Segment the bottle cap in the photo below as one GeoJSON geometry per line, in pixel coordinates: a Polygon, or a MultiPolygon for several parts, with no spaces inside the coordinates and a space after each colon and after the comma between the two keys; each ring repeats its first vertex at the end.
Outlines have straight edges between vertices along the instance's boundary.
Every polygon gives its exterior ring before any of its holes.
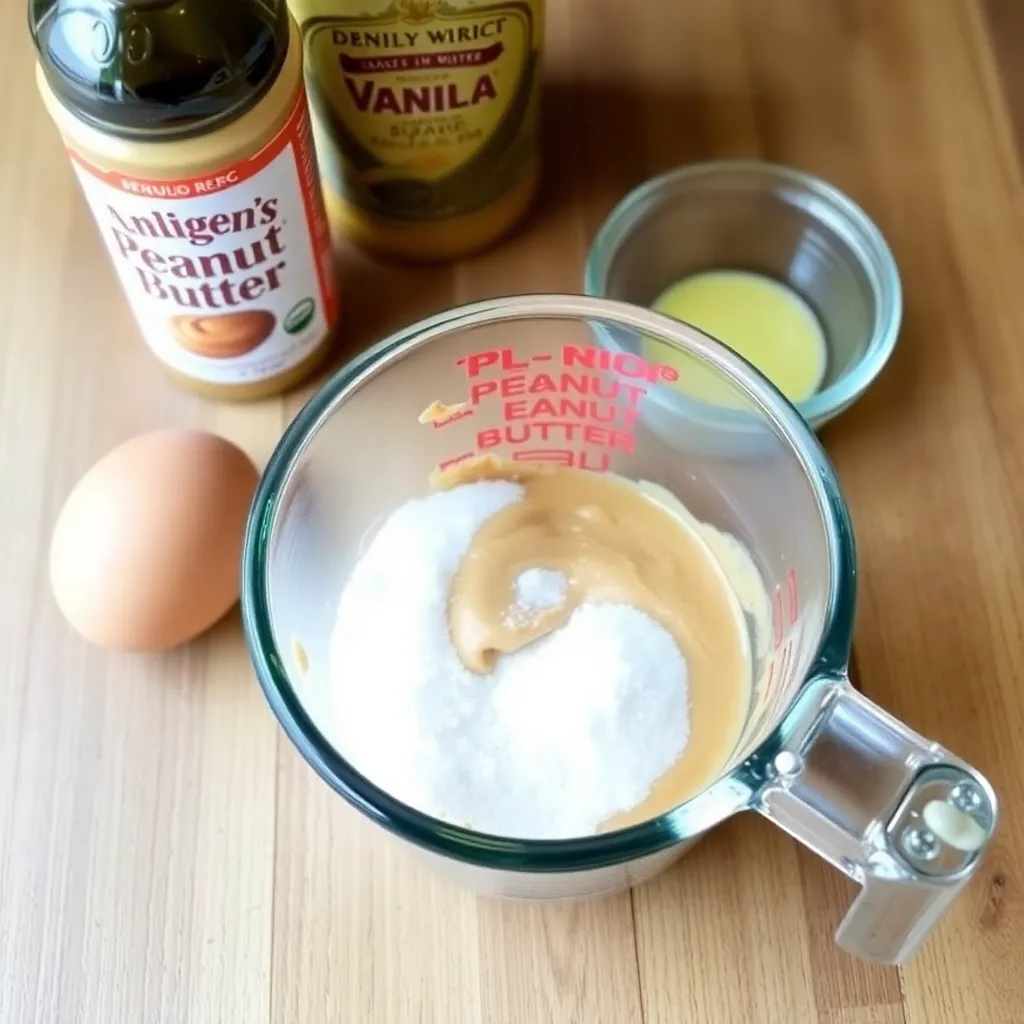
{"type": "Polygon", "coordinates": [[[289,26],[285,0],[29,0],[29,25],[49,85],[60,101],[79,117],[101,129],[128,136],[156,135],[171,137],[194,134],[238,117],[259,100],[275,79],[287,53],[289,26]]]}

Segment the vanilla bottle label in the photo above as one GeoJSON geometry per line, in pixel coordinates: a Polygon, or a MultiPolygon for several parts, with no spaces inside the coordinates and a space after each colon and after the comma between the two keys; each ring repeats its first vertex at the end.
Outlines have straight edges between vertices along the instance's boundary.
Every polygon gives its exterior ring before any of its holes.
{"type": "Polygon", "coordinates": [[[466,6],[437,0],[380,0],[348,5],[335,0],[291,0],[303,26],[307,71],[321,167],[327,185],[372,216],[400,221],[430,221],[471,213],[492,203],[521,180],[536,152],[540,0],[466,6]],[[360,14],[337,13],[359,7],[360,14]]]}
{"type": "Polygon", "coordinates": [[[249,159],[202,176],[180,180],[146,180],[99,168],[71,149],[74,166],[146,343],[164,364],[185,376],[214,384],[238,384],[274,378],[301,363],[315,351],[335,317],[336,296],[330,245],[304,97],[301,93],[287,123],[268,145],[249,159]]]}

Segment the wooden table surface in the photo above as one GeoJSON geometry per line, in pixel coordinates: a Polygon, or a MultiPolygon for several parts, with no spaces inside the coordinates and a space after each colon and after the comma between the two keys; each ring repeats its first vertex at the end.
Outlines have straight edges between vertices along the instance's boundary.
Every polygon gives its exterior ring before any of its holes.
{"type": "Polygon", "coordinates": [[[994,852],[923,952],[903,970],[868,967],[838,952],[830,940],[853,888],[762,820],[734,819],[651,885],[599,902],[560,907],[481,902],[430,876],[318,782],[278,729],[254,681],[235,619],[186,649],[160,657],[107,656],[70,636],[51,599],[45,570],[50,527],[74,480],[111,445],[149,427],[188,423],[223,432],[262,461],[305,396],[233,408],[190,397],[165,381],[137,338],[85,205],[35,91],[22,3],[9,0],[0,16],[4,87],[0,94],[0,389],[0,1023],[5,1024],[378,1024],[776,1022],[783,1024],[989,1024],[1024,1021],[1024,444],[1024,72],[1024,5],[1018,0],[550,0],[547,190],[531,222],[498,250],[451,268],[394,270],[347,253],[345,347],[351,352],[393,327],[453,303],[516,290],[577,290],[587,241],[617,198],[652,172],[705,157],[758,156],[802,165],[843,187],[876,217],[893,246],[906,286],[906,322],[895,358],[872,393],[824,434],[853,508],[863,570],[856,641],[863,686],[872,697],[987,772],[1003,798],[1004,820],[994,852]]]}

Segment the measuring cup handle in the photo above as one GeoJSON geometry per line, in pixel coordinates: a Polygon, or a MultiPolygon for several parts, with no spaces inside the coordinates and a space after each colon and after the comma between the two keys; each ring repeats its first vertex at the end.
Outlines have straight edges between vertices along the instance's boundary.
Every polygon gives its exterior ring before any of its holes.
{"type": "Polygon", "coordinates": [[[988,782],[975,770],[937,744],[923,738],[854,689],[845,677],[813,681],[784,723],[785,740],[765,764],[765,781],[755,794],[754,808],[863,886],[836,934],[838,944],[853,954],[882,963],[903,963],[916,951],[976,869],[995,829],[997,814],[996,796],[988,782]]]}

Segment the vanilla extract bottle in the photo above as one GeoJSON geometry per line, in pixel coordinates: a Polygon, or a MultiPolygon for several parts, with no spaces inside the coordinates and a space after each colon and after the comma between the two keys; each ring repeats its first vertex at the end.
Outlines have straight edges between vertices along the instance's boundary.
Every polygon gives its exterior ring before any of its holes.
{"type": "Polygon", "coordinates": [[[545,9],[543,0],[479,2],[472,0],[289,0],[304,37],[306,75],[328,215],[335,225],[359,244],[384,254],[413,261],[443,260],[461,256],[489,245],[510,230],[527,211],[538,188],[540,172],[539,131],[540,71],[545,9]]]}

